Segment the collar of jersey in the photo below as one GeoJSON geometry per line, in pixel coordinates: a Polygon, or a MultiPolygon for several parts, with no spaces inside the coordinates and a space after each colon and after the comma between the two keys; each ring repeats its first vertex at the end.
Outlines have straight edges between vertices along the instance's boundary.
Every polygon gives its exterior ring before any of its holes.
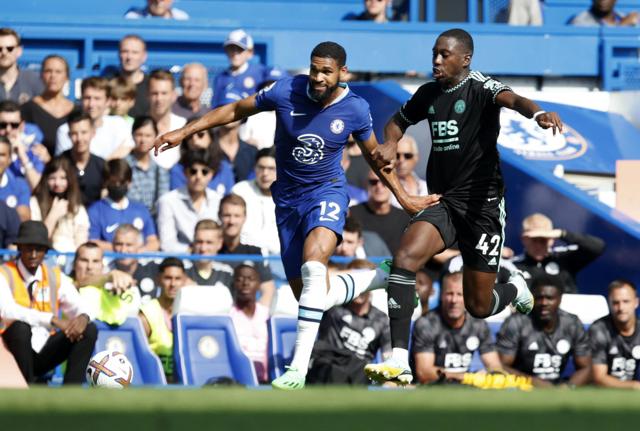
{"type": "Polygon", "coordinates": [[[120,208],[118,203],[115,202],[108,197],[105,197],[106,202],[114,209],[117,210],[124,210],[128,208],[130,202],[127,197],[123,197],[123,204],[122,208],[120,208]]]}
{"type": "MultiPolygon", "coordinates": [[[[345,98],[348,94],[350,90],[347,84],[340,82],[342,83],[338,83],[338,86],[345,89],[345,91],[335,99],[335,100],[325,107],[322,109],[325,109],[337,103],[345,98]]],[[[309,84],[307,81],[306,91],[307,97],[314,102],[318,103],[317,100],[312,97],[309,90],[309,84]]]]}
{"type": "Polygon", "coordinates": [[[470,79],[471,75],[471,70],[468,75],[460,82],[455,86],[451,88],[447,89],[443,89],[443,92],[446,93],[452,93],[459,89],[460,88],[470,79]]]}
{"type": "Polygon", "coordinates": [[[0,178],[0,188],[3,188],[7,186],[9,182],[9,175],[8,166],[7,168],[3,174],[0,178]]]}
{"type": "Polygon", "coordinates": [[[230,73],[232,76],[236,76],[241,74],[247,71],[249,64],[248,62],[245,62],[239,69],[235,70],[229,69],[230,73]]]}

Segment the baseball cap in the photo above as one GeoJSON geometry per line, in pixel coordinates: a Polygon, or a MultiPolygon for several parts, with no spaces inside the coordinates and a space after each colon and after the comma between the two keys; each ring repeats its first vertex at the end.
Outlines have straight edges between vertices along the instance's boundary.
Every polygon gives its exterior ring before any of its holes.
{"type": "Polygon", "coordinates": [[[254,46],[252,37],[242,29],[238,29],[229,33],[224,43],[225,47],[229,45],[235,45],[245,50],[252,49],[254,46]]]}

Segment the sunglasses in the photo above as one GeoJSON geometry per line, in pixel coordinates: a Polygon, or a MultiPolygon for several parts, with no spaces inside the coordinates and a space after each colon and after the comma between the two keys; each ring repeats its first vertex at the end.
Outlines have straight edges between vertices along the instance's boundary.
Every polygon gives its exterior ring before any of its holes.
{"type": "Polygon", "coordinates": [[[398,159],[403,158],[406,160],[410,160],[414,158],[415,154],[411,153],[405,153],[399,152],[395,155],[398,159]]]}
{"type": "Polygon", "coordinates": [[[5,51],[9,53],[13,52],[14,50],[17,46],[0,46],[0,51],[4,52],[5,51]]]}
{"type": "Polygon", "coordinates": [[[203,176],[205,176],[211,173],[211,170],[207,168],[199,168],[201,169],[195,168],[190,168],[187,170],[190,176],[193,176],[199,173],[203,176]]]}
{"type": "Polygon", "coordinates": [[[16,129],[20,126],[20,122],[0,122],[0,129],[6,129],[10,126],[14,129],[16,129]]]}
{"type": "Polygon", "coordinates": [[[368,184],[373,187],[374,187],[380,183],[381,181],[378,179],[368,179],[368,184]]]}

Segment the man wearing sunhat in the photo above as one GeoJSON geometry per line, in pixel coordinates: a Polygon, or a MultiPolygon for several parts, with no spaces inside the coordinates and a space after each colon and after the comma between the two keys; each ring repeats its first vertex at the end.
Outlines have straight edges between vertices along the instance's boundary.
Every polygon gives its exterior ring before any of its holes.
{"type": "Polygon", "coordinates": [[[16,242],[18,253],[17,258],[0,266],[0,332],[8,350],[12,353],[27,383],[37,382],[40,377],[66,360],[67,364],[64,379],[64,384],[81,384],[84,380],[84,374],[97,338],[97,328],[86,311],[78,292],[71,279],[61,272],[60,268],[43,262],[47,252],[51,247],[46,226],[40,221],[25,221],[20,226],[16,242]]]}

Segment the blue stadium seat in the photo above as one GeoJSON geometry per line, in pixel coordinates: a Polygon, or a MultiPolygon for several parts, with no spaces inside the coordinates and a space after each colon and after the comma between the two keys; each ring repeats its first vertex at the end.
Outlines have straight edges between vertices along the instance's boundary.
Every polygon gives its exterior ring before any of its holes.
{"type": "Polygon", "coordinates": [[[275,379],[284,373],[285,364],[289,364],[293,356],[295,346],[297,326],[297,318],[293,317],[276,317],[271,318],[268,323],[269,343],[269,350],[268,354],[269,364],[269,376],[271,380],[275,379]]]}
{"type": "Polygon", "coordinates": [[[251,361],[241,350],[231,319],[227,316],[198,316],[177,314],[173,318],[174,352],[177,380],[185,385],[202,385],[211,379],[226,377],[246,386],[257,386],[258,382],[254,367],[251,361]]]}
{"type": "Polygon", "coordinates": [[[95,347],[94,353],[109,349],[118,351],[126,355],[133,367],[133,378],[132,385],[166,385],[166,380],[161,361],[150,348],[140,320],[136,317],[130,317],[121,326],[111,326],[101,321],[94,321],[99,331],[95,347]]]}

